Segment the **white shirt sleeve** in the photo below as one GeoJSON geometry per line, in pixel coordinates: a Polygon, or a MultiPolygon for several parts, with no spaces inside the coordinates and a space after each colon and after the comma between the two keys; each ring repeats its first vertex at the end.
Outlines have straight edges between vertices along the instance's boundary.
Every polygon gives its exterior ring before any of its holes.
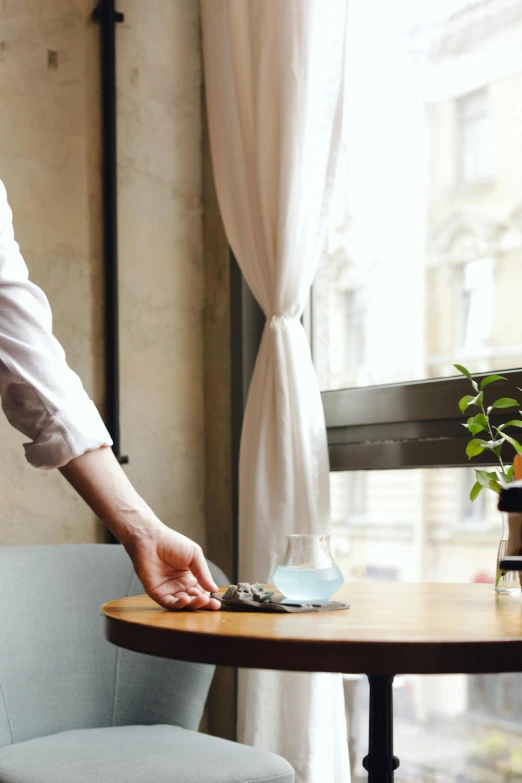
{"type": "Polygon", "coordinates": [[[95,406],[86,393],[78,376],[68,367],[63,349],[52,333],[52,315],[46,295],[28,279],[28,271],[14,236],[11,211],[7,201],[5,188],[0,180],[0,391],[3,409],[10,423],[30,439],[30,443],[24,444],[27,459],[35,467],[49,469],[62,466],[77,456],[104,445],[112,445],[112,440],[95,406]]]}

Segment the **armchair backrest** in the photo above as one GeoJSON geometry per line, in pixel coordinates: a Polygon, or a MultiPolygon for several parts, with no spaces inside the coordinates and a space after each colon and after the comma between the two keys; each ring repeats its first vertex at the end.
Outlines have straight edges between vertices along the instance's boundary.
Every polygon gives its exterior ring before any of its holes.
{"type": "MultiPolygon", "coordinates": [[[[167,723],[193,729],[198,727],[213,674],[213,667],[154,658],[116,648],[104,640],[100,606],[111,599],[144,592],[135,576],[129,559],[121,545],[87,545],[25,546],[0,547],[0,747],[65,730],[122,725],[167,723]]],[[[213,575],[220,584],[226,581],[222,572],[212,565],[213,575]]]]}

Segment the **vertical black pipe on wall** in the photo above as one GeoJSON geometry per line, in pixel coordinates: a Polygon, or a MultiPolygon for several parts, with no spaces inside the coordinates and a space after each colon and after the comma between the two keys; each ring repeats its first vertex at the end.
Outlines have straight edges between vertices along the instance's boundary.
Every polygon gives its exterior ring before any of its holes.
{"type": "MultiPolygon", "coordinates": [[[[103,225],[104,289],[104,317],[106,424],[113,441],[113,451],[120,464],[128,464],[128,457],[121,454],[120,439],[119,359],[118,280],[117,182],[116,129],[116,86],[115,31],[116,23],[124,21],[124,16],[115,10],[114,0],[101,0],[91,16],[100,26],[102,121],[102,179],[103,225]]],[[[118,543],[114,535],[107,530],[105,539],[110,543],[118,543]]]]}
{"type": "Polygon", "coordinates": [[[102,130],[102,180],[103,204],[104,297],[105,373],[106,395],[106,424],[114,443],[113,450],[120,464],[126,464],[129,458],[121,455],[120,440],[119,360],[118,279],[117,179],[116,130],[116,86],[115,31],[116,24],[124,20],[124,16],[115,10],[114,0],[101,0],[91,16],[100,26],[101,58],[102,130]]]}

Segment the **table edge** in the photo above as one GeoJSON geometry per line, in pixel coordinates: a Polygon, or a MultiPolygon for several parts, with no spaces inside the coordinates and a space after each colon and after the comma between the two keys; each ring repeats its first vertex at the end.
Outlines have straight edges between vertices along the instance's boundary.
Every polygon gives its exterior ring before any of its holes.
{"type": "Polygon", "coordinates": [[[103,614],[105,636],[110,643],[127,650],[162,658],[229,667],[291,671],[357,674],[480,674],[522,671],[522,638],[491,641],[444,641],[440,642],[388,640],[382,641],[327,641],[287,639],[274,640],[259,638],[233,637],[176,629],[139,625],[103,614]]]}

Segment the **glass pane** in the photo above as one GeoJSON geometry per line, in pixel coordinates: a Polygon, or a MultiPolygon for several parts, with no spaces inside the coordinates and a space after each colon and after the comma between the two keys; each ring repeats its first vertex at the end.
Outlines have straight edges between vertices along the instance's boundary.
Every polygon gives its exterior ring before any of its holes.
{"type": "MultiPolygon", "coordinates": [[[[494,492],[483,492],[472,505],[468,494],[474,481],[473,469],[449,469],[331,473],[333,540],[336,559],[347,581],[381,580],[490,583],[493,590],[497,549],[501,533],[501,523],[494,492]]],[[[395,712],[395,751],[402,762],[395,780],[421,783],[482,781],[501,782],[522,776],[522,674],[482,676],[398,676],[394,688],[395,712]]],[[[367,749],[368,721],[368,686],[364,677],[348,676],[344,681],[354,781],[367,779],[361,764],[367,749]]]]}
{"type": "Polygon", "coordinates": [[[321,388],[325,390],[455,375],[453,363],[462,363],[474,372],[512,368],[522,366],[522,319],[518,311],[522,282],[522,38],[522,2],[443,0],[412,1],[352,0],[350,8],[344,141],[326,245],[312,293],[312,346],[321,388]]]}

